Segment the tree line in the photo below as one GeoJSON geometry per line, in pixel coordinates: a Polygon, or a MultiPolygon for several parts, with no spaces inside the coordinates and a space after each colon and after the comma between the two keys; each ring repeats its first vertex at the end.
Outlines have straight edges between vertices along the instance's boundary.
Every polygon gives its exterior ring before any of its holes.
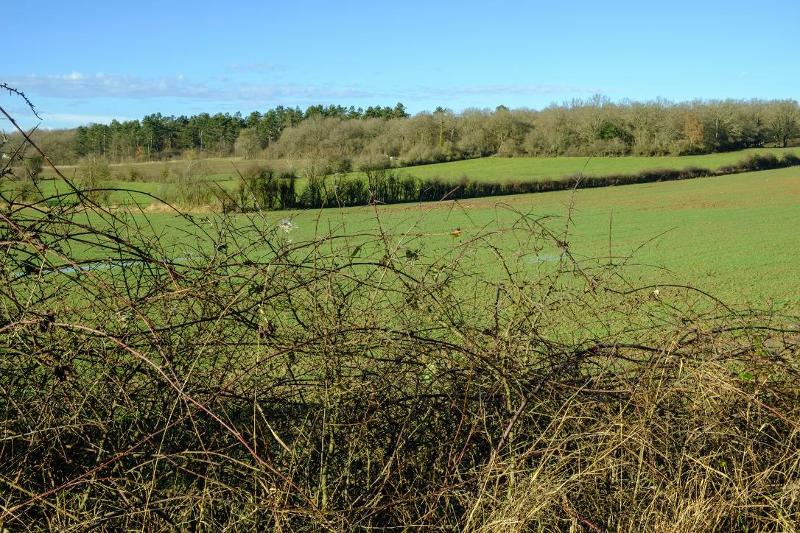
{"type": "Polygon", "coordinates": [[[221,157],[231,156],[237,153],[249,158],[254,157],[279,139],[283,131],[308,120],[321,119],[363,120],[385,120],[409,117],[404,105],[399,103],[394,106],[347,107],[339,105],[314,105],[302,110],[298,107],[277,106],[264,112],[255,111],[246,116],[239,113],[202,113],[191,116],[169,116],[159,113],[149,114],[140,120],[112,121],[108,124],[96,123],[65,130],[37,130],[33,136],[53,160],[63,164],[74,163],[84,157],[99,156],[113,162],[162,160],[182,157],[188,152],[196,152],[202,155],[221,157]]]}
{"type": "Polygon", "coordinates": [[[703,101],[672,103],[664,101],[615,103],[599,97],[586,101],[577,101],[540,110],[497,108],[493,111],[472,109],[457,113],[442,108],[401,120],[352,122],[336,118],[318,118],[304,121],[286,129],[278,140],[265,153],[273,158],[321,161],[331,172],[438,162],[488,156],[567,156],[682,155],[718,152],[765,146],[788,146],[800,133],[800,108],[794,100],[772,101],[750,100],[703,101]]]}
{"type": "Polygon", "coordinates": [[[101,156],[110,161],[161,160],[185,156],[188,151],[199,155],[298,160],[327,173],[379,167],[401,166],[488,156],[598,156],[699,154],[766,146],[789,146],[800,134],[800,107],[795,100],[733,100],[672,103],[662,100],[647,102],[613,102],[602,97],[579,100],[538,110],[498,107],[493,110],[470,109],[457,113],[442,107],[410,116],[404,105],[362,108],[314,105],[304,110],[283,106],[247,115],[222,113],[187,116],[166,116],[158,113],[136,120],[89,125],[70,130],[36,132],[41,143],[60,163],[69,163],[88,156],[101,156]]]}

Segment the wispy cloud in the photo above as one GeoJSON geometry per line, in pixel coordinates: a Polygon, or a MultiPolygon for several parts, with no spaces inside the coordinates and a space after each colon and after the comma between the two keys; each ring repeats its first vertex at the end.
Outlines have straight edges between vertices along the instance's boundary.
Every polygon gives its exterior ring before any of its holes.
{"type": "MultiPolygon", "coordinates": [[[[155,78],[99,73],[89,75],[78,72],[58,75],[28,75],[8,77],[5,81],[30,93],[38,96],[79,100],[98,98],[140,99],[165,98],[243,102],[266,101],[321,101],[333,99],[396,98],[437,98],[504,95],[524,96],[529,95],[549,95],[594,94],[602,91],[595,88],[561,84],[509,84],[417,87],[404,89],[396,87],[390,90],[379,90],[358,85],[343,85],[339,86],[284,83],[256,83],[220,78],[210,81],[192,80],[180,75],[155,78]]],[[[231,70],[252,70],[258,68],[271,68],[271,65],[254,64],[250,65],[228,65],[231,70]]]]}
{"type": "Polygon", "coordinates": [[[28,75],[7,77],[5,81],[34,95],[55,98],[67,98],[77,100],[100,98],[138,99],[149,98],[168,98],[246,102],[272,100],[314,101],[335,98],[366,98],[375,96],[376,92],[353,86],[326,86],[295,84],[246,83],[234,81],[227,83],[190,80],[181,75],[155,78],[100,73],[89,75],[78,72],[59,75],[28,75]]]}
{"type": "Polygon", "coordinates": [[[120,121],[131,120],[133,119],[129,117],[115,115],[89,114],[55,113],[44,113],[43,117],[47,123],[54,123],[74,124],[78,123],[82,124],[93,123],[108,123],[115,119],[120,121]]]}

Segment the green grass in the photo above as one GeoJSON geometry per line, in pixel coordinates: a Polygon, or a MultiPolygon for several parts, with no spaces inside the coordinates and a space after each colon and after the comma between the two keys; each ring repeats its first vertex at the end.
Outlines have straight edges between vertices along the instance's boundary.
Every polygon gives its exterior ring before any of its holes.
{"type": "MultiPolygon", "coordinates": [[[[116,180],[112,180],[103,184],[103,187],[116,190],[110,192],[107,203],[114,205],[136,205],[140,207],[146,207],[156,203],[156,198],[168,198],[170,194],[190,185],[179,182],[135,182],[116,180]]],[[[44,179],[39,182],[40,189],[45,197],[61,194],[68,194],[72,190],[62,179],[44,179]]],[[[218,187],[229,192],[234,191],[237,185],[237,181],[227,177],[208,176],[203,179],[209,182],[213,182],[212,187],[218,187]]],[[[3,187],[10,188],[15,185],[11,182],[4,182],[3,187]]]]}
{"type": "MultiPolygon", "coordinates": [[[[517,255],[519,268],[542,269],[553,268],[560,252],[554,248],[537,251],[524,248],[529,244],[517,240],[518,233],[505,231],[519,218],[519,213],[550,217],[546,225],[559,233],[567,226],[567,215],[571,213],[568,239],[572,254],[579,260],[598,257],[618,263],[627,262],[627,273],[642,283],[686,283],[709,291],[734,304],[773,302],[789,309],[800,310],[800,295],[795,288],[800,272],[800,168],[783,169],[701,179],[560,192],[431,203],[297,212],[272,212],[264,214],[266,225],[290,217],[297,227],[288,236],[298,242],[318,235],[384,231],[401,258],[407,250],[419,250],[423,261],[487,231],[499,231],[485,242],[517,255]],[[457,238],[449,234],[458,227],[462,234],[457,238]]],[[[180,243],[186,241],[186,223],[165,213],[149,214],[151,224],[177,245],[174,253],[181,254],[180,243]]],[[[501,267],[488,246],[478,246],[473,259],[477,269],[489,278],[502,276],[501,267]]]]}
{"type": "MultiPolygon", "coordinates": [[[[636,250],[628,270],[643,281],[655,283],[692,283],[741,304],[771,300],[800,310],[800,296],[794,290],[793,280],[800,279],[800,237],[795,229],[800,226],[800,169],[786,169],[694,180],[586,190],[502,197],[424,204],[410,204],[384,207],[298,212],[276,212],[265,215],[269,222],[291,217],[298,225],[290,237],[300,241],[319,233],[375,232],[379,224],[391,235],[399,255],[410,249],[431,257],[487,229],[500,230],[514,224],[519,212],[551,216],[550,227],[562,230],[570,202],[575,202],[569,233],[570,249],[576,258],[607,257],[610,251],[615,263],[636,250]],[[450,230],[461,228],[461,237],[451,237],[450,230]]],[[[573,173],[587,163],[585,158],[490,158],[408,168],[402,171],[422,177],[436,176],[453,179],[465,173],[473,179],[499,180],[573,173]]],[[[746,152],[672,158],[592,158],[585,172],[599,174],[635,172],[644,168],[702,166],[713,168],[741,161],[746,152]]],[[[548,268],[559,250],[547,250],[524,257],[525,252],[510,234],[497,233],[494,244],[520,254],[520,263],[535,268],[548,268]]],[[[187,239],[179,221],[164,213],[150,213],[151,221],[176,243],[187,239]]],[[[116,181],[111,185],[157,195],[172,187],[182,187],[179,183],[130,182],[116,181]]],[[[488,249],[478,251],[475,260],[489,276],[500,275],[498,264],[488,249]]],[[[145,194],[113,192],[110,201],[148,206],[153,199],[145,194]]],[[[67,190],[63,181],[42,181],[45,194],[67,190]]],[[[207,177],[223,188],[232,189],[236,182],[220,174],[207,177]]],[[[225,160],[216,160],[216,165],[231,164],[225,160]]]]}
{"type": "Polygon", "coordinates": [[[402,168],[399,173],[420,178],[432,178],[436,177],[449,180],[456,180],[464,176],[476,181],[491,181],[495,182],[565,177],[582,172],[587,175],[632,174],[651,169],[680,169],[688,167],[700,167],[714,170],[724,166],[736,164],[751,154],[760,153],[772,153],[779,156],[785,153],[792,153],[800,155],[800,149],[765,148],[692,156],[639,157],[635,156],[621,157],[527,157],[505,158],[493,157],[418,166],[402,168]]]}

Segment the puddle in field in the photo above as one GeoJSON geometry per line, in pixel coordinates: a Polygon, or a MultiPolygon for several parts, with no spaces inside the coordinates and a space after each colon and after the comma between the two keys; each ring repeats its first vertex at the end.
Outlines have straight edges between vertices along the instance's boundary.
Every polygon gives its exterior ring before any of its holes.
{"type": "MultiPolygon", "coordinates": [[[[135,260],[126,260],[122,261],[105,261],[82,264],[74,266],[67,266],[56,268],[39,270],[35,270],[31,272],[17,272],[14,280],[29,275],[36,275],[40,274],[45,275],[60,273],[61,274],[72,274],[86,272],[106,270],[114,268],[123,268],[137,264],[145,264],[145,261],[135,260]]],[[[185,258],[177,258],[172,261],[176,262],[185,260],[185,258]]]]}
{"type": "Polygon", "coordinates": [[[120,268],[128,266],[132,264],[138,263],[138,261],[123,261],[119,262],[105,262],[91,263],[83,265],[79,265],[75,267],[71,266],[45,271],[42,273],[50,274],[58,272],[59,273],[67,274],[87,271],[106,270],[111,268],[120,267],[120,268]]]}
{"type": "Polygon", "coordinates": [[[560,261],[562,256],[559,254],[541,254],[526,258],[526,261],[530,263],[537,264],[545,263],[550,262],[556,262],[560,261]]]}

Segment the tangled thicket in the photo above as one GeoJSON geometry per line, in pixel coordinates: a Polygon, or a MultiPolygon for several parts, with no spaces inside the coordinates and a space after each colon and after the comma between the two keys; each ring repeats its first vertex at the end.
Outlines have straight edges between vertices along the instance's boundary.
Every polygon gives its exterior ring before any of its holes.
{"type": "Polygon", "coordinates": [[[567,239],[536,218],[521,214],[516,224],[500,231],[525,251],[560,248],[559,262],[533,264],[494,245],[496,235],[488,231],[435,256],[423,256],[389,233],[349,235],[338,231],[303,243],[291,243],[269,217],[259,214],[197,218],[176,213],[195,248],[176,258],[169,244],[158,239],[143,216],[101,208],[79,188],[76,206],[42,199],[21,201],[3,192],[0,228],[0,529],[340,530],[409,527],[444,530],[793,530],[800,519],[800,411],[797,330],[779,316],[732,309],[703,293],[684,287],[641,287],[625,282],[625,268],[571,260],[567,239]],[[478,266],[491,251],[505,275],[488,278],[478,266]]]}

